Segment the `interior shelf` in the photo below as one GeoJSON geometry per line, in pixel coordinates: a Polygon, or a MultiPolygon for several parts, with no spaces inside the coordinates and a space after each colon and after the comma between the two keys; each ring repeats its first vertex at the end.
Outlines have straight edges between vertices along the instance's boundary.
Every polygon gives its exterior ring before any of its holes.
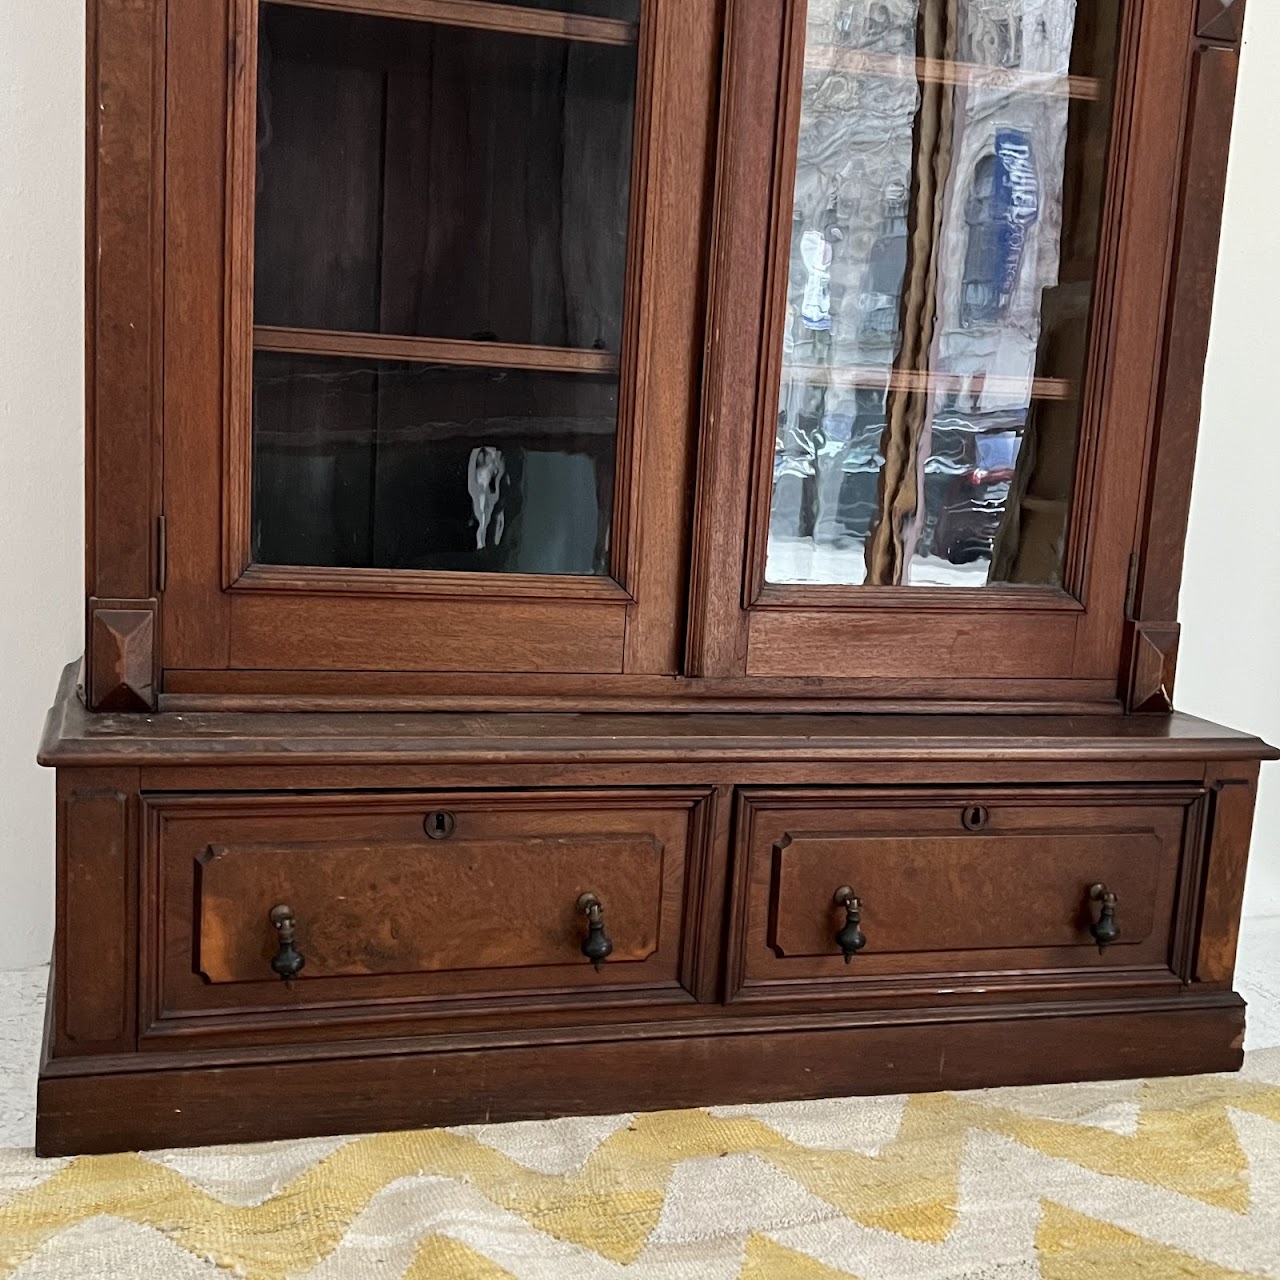
{"type": "Polygon", "coordinates": [[[253,332],[256,351],[444,365],[606,375],[619,372],[619,358],[614,352],[530,345],[267,326],[257,326],[253,332]]]}
{"type": "Polygon", "coordinates": [[[1076,395],[1075,383],[1067,379],[1037,377],[1031,380],[1003,375],[987,375],[970,373],[926,372],[871,366],[818,365],[786,362],[785,377],[826,379],[829,384],[842,387],[858,387],[884,390],[1024,396],[1029,388],[1031,400],[1072,401],[1076,395]]]}
{"type": "Polygon", "coordinates": [[[806,67],[813,70],[835,71],[853,75],[868,75],[919,82],[927,82],[1092,101],[1101,100],[1102,82],[1092,77],[993,67],[979,64],[891,54],[836,46],[808,45],[806,52],[806,67]]]}
{"type": "Polygon", "coordinates": [[[395,18],[474,29],[602,44],[626,46],[636,44],[638,37],[637,24],[623,20],[489,2],[485,0],[270,0],[274,4],[376,17],[395,18]]]}

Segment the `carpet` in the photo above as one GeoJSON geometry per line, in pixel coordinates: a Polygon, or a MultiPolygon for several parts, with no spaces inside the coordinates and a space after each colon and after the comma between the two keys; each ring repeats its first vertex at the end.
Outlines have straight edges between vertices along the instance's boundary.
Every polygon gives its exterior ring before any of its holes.
{"type": "Polygon", "coordinates": [[[984,1280],[1128,1280],[1280,1276],[1280,1049],[1249,1055],[1242,1075],[751,1106],[50,1161],[16,1150],[0,1151],[0,1277],[24,1280],[203,1280],[230,1275],[258,1280],[589,1280],[636,1277],[645,1280],[939,1280],[958,1276],[984,1280]]]}

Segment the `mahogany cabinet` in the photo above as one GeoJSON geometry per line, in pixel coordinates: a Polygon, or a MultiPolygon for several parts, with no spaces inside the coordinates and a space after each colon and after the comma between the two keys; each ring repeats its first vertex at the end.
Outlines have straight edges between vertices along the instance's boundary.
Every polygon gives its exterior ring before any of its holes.
{"type": "Polygon", "coordinates": [[[63,678],[40,755],[58,771],[58,920],[37,1140],[46,1153],[709,1103],[1226,1069],[1240,1064],[1244,1006],[1231,984],[1256,781],[1269,746],[1174,712],[1177,603],[1244,5],[1235,0],[89,0],[87,654],[63,678]]]}

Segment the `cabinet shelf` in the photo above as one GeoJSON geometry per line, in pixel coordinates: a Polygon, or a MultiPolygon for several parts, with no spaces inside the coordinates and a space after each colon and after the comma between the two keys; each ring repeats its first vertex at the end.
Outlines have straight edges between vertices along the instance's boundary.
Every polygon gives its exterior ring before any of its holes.
{"type": "Polygon", "coordinates": [[[254,327],[254,350],[288,354],[338,357],[429,364],[601,375],[618,374],[619,356],[606,351],[490,342],[292,328],[273,326],[254,327]]]}
{"type": "Polygon", "coordinates": [[[480,30],[601,44],[626,46],[637,44],[638,24],[622,20],[548,10],[531,9],[479,0],[270,0],[274,4],[376,17],[394,18],[480,30]]]}
{"type": "Polygon", "coordinates": [[[853,75],[866,75],[910,81],[936,83],[1098,102],[1102,96],[1101,82],[1092,77],[993,67],[977,64],[830,46],[811,46],[806,50],[806,67],[811,70],[835,71],[853,75]]]}
{"type": "MultiPolygon", "coordinates": [[[[1010,376],[939,372],[924,372],[869,366],[841,366],[786,363],[783,376],[807,378],[823,377],[836,386],[894,391],[983,393],[1015,397],[1025,395],[1029,380],[1010,376]]],[[[1038,377],[1029,381],[1031,400],[1071,401],[1076,397],[1076,385],[1068,379],[1038,377]]]]}

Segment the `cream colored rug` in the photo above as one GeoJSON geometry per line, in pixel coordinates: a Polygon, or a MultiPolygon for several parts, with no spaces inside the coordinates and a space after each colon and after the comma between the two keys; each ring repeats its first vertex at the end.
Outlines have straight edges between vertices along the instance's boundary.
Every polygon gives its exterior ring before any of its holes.
{"type": "Polygon", "coordinates": [[[673,1112],[45,1162],[21,1151],[0,1151],[0,1276],[32,1280],[200,1280],[223,1276],[325,1280],[589,1280],[634,1277],[646,1280],[941,1279],[1141,1280],[1172,1277],[1280,1276],[1280,1049],[1249,1055],[1244,1075],[673,1112]]]}

